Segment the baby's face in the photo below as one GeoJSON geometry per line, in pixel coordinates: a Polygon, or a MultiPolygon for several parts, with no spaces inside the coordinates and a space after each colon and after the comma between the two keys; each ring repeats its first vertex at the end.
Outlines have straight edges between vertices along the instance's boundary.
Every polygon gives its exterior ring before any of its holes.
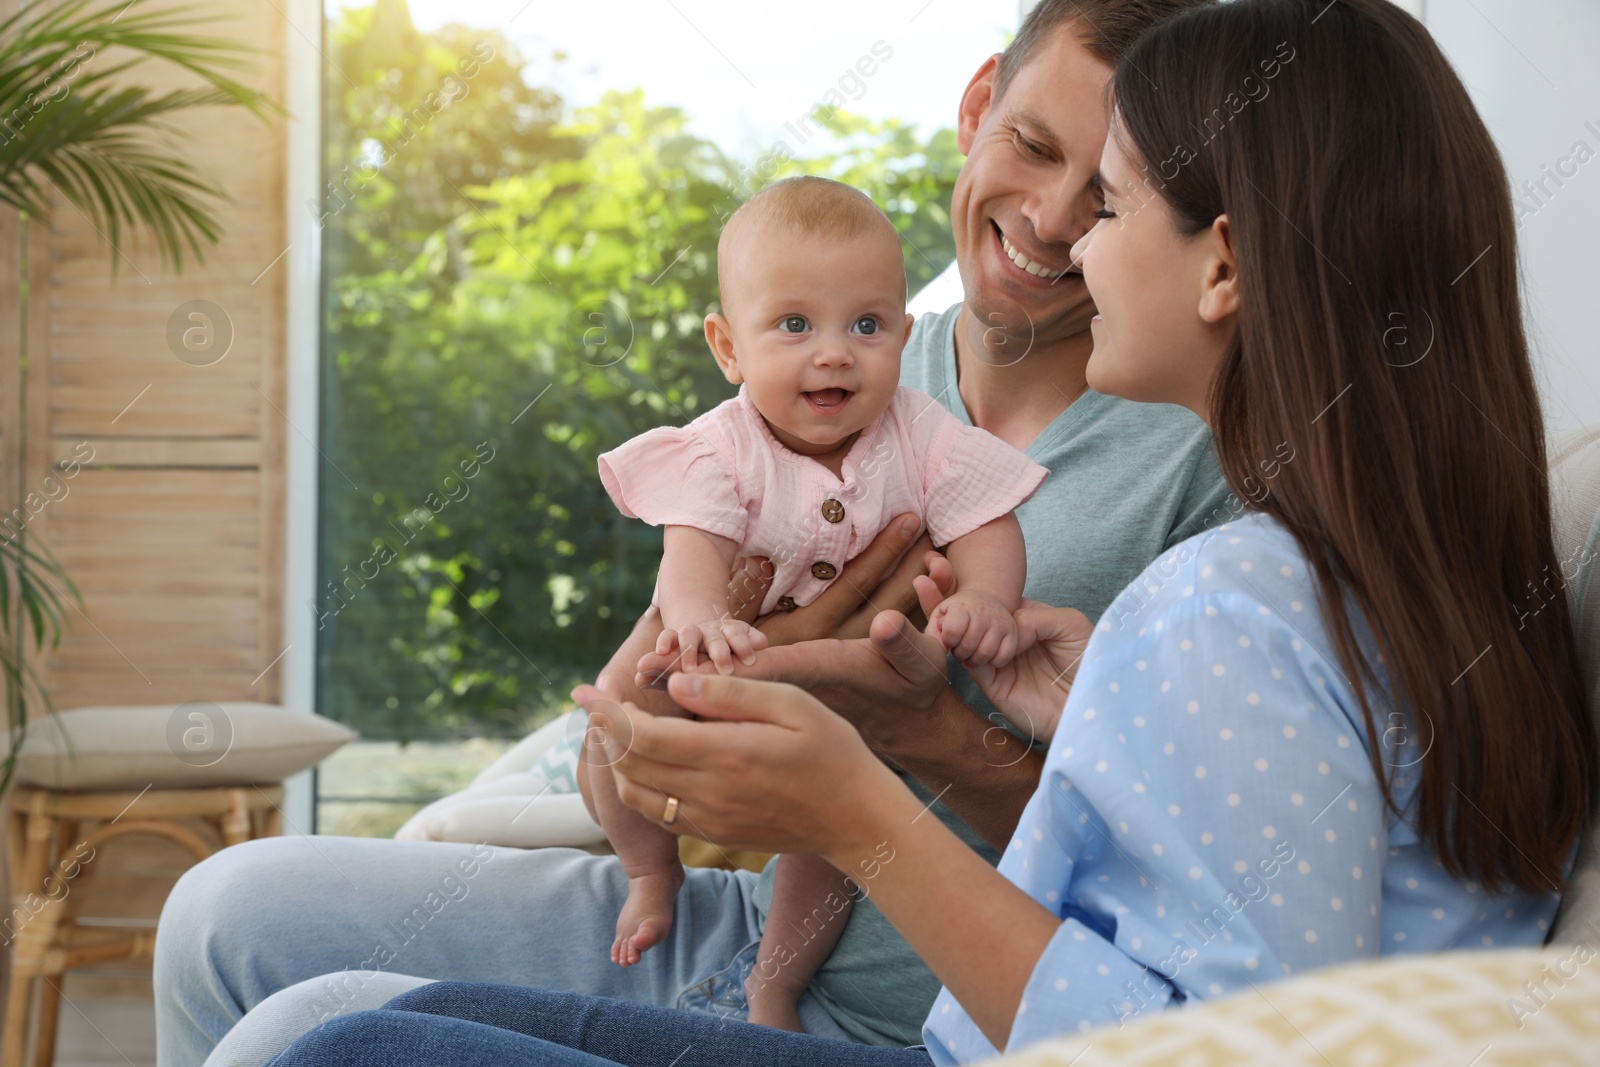
{"type": "Polygon", "coordinates": [[[746,384],[751,398],[783,445],[801,454],[824,455],[845,446],[888,407],[898,385],[901,352],[911,330],[911,317],[905,314],[905,282],[899,244],[886,234],[833,239],[800,233],[778,222],[751,227],[732,250],[735,260],[727,274],[735,292],[723,294],[733,351],[717,355],[730,382],[746,384]]]}

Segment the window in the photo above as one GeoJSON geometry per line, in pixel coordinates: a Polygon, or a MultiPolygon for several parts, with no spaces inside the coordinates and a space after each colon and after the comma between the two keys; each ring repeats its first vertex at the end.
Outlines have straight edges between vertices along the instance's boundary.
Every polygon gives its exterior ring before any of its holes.
{"type": "Polygon", "coordinates": [[[567,706],[570,687],[593,677],[648,603],[661,544],[659,532],[617,514],[595,475],[598,454],[655,425],[683,423],[732,394],[706,350],[701,319],[716,304],[715,248],[722,218],[767,179],[796,172],[827,173],[868,191],[901,229],[913,292],[950,264],[949,195],[960,160],[950,126],[962,86],[1014,26],[1016,0],[886,3],[865,17],[854,0],[820,0],[801,8],[719,2],[594,0],[581,6],[379,1],[375,6],[330,6],[325,12],[323,263],[316,685],[318,710],[360,730],[364,738],[325,764],[318,781],[320,831],[387,835],[423,801],[458,788],[504,748],[567,706]]]}

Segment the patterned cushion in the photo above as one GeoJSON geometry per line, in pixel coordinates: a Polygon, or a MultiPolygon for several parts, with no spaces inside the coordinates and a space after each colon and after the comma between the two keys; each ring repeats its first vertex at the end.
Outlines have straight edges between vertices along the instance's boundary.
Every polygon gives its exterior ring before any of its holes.
{"type": "Polygon", "coordinates": [[[1595,930],[1578,946],[1395,957],[1325,969],[1215,1001],[1064,1039],[1055,1039],[988,1063],[993,1067],[1325,1067],[1555,1067],[1595,1064],[1600,1046],[1600,930],[1595,930]]]}

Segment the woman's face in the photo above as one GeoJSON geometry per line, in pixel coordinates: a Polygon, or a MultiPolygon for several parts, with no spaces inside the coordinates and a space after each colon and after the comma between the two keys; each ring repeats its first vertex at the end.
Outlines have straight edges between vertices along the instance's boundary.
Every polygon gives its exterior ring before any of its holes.
{"type": "Polygon", "coordinates": [[[1208,420],[1207,398],[1211,381],[1236,328],[1233,302],[1216,288],[1234,276],[1225,220],[1188,238],[1181,234],[1151,172],[1124,152],[1114,121],[1102,155],[1098,179],[1106,199],[1097,224],[1072,248],[1098,312],[1090,324],[1095,347],[1086,369],[1088,385],[1099,392],[1144,402],[1162,402],[1183,405],[1208,420]]]}

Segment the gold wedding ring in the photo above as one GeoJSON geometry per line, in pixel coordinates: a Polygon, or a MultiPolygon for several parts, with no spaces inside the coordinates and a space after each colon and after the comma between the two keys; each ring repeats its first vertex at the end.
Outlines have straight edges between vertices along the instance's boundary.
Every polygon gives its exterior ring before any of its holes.
{"type": "Polygon", "coordinates": [[[665,810],[661,820],[666,825],[672,825],[675,821],[678,814],[680,802],[676,796],[668,795],[665,810]]]}

